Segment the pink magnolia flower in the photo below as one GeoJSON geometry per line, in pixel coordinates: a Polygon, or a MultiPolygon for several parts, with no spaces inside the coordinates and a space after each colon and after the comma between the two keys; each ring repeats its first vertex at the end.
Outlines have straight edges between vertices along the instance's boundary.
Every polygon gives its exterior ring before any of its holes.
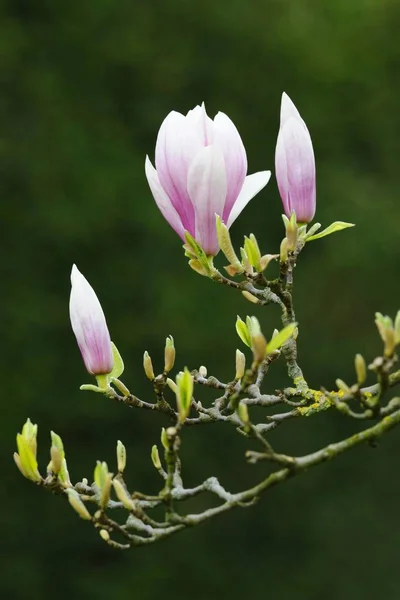
{"type": "Polygon", "coordinates": [[[229,228],[246,205],[267,183],[270,177],[270,171],[259,172],[246,177],[247,169],[247,157],[241,138],[233,122],[223,113],[219,112],[213,120],[208,117],[204,105],[197,106],[186,115],[173,111],[167,116],[162,124],[157,137],[154,168],[146,156],[145,170],[148,182],[155,200],[163,216],[183,240],[185,231],[189,232],[209,255],[216,255],[219,250],[216,229],[216,216],[217,214],[229,228]]]}
{"type": "Polygon", "coordinates": [[[304,122],[295,106],[287,94],[283,92],[281,105],[280,128],[277,141],[275,159],[276,177],[286,216],[290,218],[291,213],[295,210],[297,222],[308,223],[313,219],[316,208],[316,181],[314,153],[310,134],[304,122]]]}
{"type": "Polygon", "coordinates": [[[97,375],[108,374],[113,370],[114,362],[110,337],[105,318],[101,305],[93,289],[88,282],[75,265],[73,265],[71,275],[70,314],[71,325],[81,352],[84,363],[87,370],[90,374],[97,375]]]}

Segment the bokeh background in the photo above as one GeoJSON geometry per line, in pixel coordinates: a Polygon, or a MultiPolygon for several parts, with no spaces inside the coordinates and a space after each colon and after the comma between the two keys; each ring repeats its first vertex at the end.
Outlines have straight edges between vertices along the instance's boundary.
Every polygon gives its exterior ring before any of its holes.
{"type": "MultiPolygon", "coordinates": [[[[123,553],[109,549],[94,530],[78,518],[65,501],[39,490],[20,476],[12,462],[16,434],[28,416],[39,425],[39,458],[42,471],[47,463],[50,428],[64,437],[72,479],[90,478],[96,458],[106,460],[112,469],[117,438],[127,444],[130,485],[154,493],[160,484],[148,456],[164,421],[154,415],[128,409],[77,388],[88,381],[68,322],[69,270],[75,261],[100,296],[113,337],[126,361],[125,383],[141,397],[151,400],[151,389],[140,367],[145,348],[160,367],[166,334],[176,337],[178,367],[206,365],[211,373],[227,379],[231,376],[237,339],[234,329],[236,314],[256,313],[267,332],[279,323],[276,308],[256,309],[240,296],[193,273],[188,267],[178,238],[161,217],[147,187],[143,169],[145,153],[153,157],[156,134],[163,118],[173,109],[185,112],[204,100],[211,116],[221,109],[235,121],[247,148],[250,172],[273,167],[281,92],[285,90],[294,100],[311,131],[318,163],[318,221],[326,225],[338,219],[357,223],[357,227],[309,245],[303,253],[296,272],[297,315],[301,325],[300,354],[303,368],[311,384],[332,387],[337,376],[352,382],[353,355],[360,350],[369,360],[381,349],[372,319],[376,310],[393,315],[400,306],[399,249],[400,56],[398,38],[400,7],[398,0],[242,0],[189,2],[184,0],[71,0],[67,2],[2,0],[0,25],[1,113],[1,358],[2,384],[1,421],[1,597],[13,600],[84,599],[256,598],[337,599],[398,598],[399,504],[399,431],[395,430],[375,449],[364,447],[269,492],[254,508],[235,512],[154,546],[123,553]]],[[[262,477],[266,465],[248,467],[243,459],[248,443],[229,428],[215,426],[189,431],[182,443],[187,485],[215,473],[230,490],[239,490],[262,477]]],[[[231,233],[238,246],[244,234],[255,233],[265,252],[275,252],[283,235],[280,201],[273,178],[236,222],[231,233]]],[[[338,414],[326,414],[308,421],[291,423],[271,434],[271,442],[281,451],[303,453],[346,435],[356,426],[338,414]]],[[[268,378],[268,390],[288,385],[283,367],[277,365],[268,378]]]]}

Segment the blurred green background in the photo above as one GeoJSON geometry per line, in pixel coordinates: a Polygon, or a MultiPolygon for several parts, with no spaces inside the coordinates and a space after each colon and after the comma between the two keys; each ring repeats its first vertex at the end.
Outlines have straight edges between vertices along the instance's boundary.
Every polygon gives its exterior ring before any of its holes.
{"type": "MultiPolygon", "coordinates": [[[[387,436],[376,450],[364,447],[267,493],[254,508],[230,514],[154,546],[123,553],[109,549],[92,528],[77,517],[65,501],[39,490],[20,476],[12,462],[16,434],[28,416],[39,425],[39,461],[43,472],[48,461],[49,429],[64,437],[72,480],[90,476],[96,459],[106,460],[113,469],[116,439],[122,439],[128,448],[130,486],[152,493],[160,486],[148,455],[164,421],[154,415],[128,409],[77,388],[90,380],[83,367],[68,320],[69,270],[75,261],[101,299],[113,337],[126,361],[125,383],[143,399],[153,398],[140,364],[146,348],[160,367],[166,334],[176,337],[178,367],[206,365],[211,373],[223,378],[231,377],[237,340],[234,328],[236,314],[256,313],[266,332],[279,324],[277,308],[256,309],[235,292],[212,283],[189,270],[178,238],[160,216],[144,177],[144,154],[153,155],[158,126],[171,109],[185,112],[204,100],[211,116],[221,109],[235,121],[247,148],[250,172],[273,167],[281,92],[285,90],[297,105],[311,132],[317,160],[318,188],[317,220],[326,225],[338,219],[357,223],[356,228],[309,245],[303,253],[296,272],[295,295],[301,330],[299,342],[302,366],[311,385],[331,387],[338,376],[351,381],[353,356],[360,350],[369,360],[381,349],[372,319],[376,310],[393,315],[400,306],[399,249],[399,187],[400,5],[398,0],[243,0],[189,2],[181,0],[118,0],[54,1],[3,0],[0,25],[1,113],[1,177],[2,317],[1,516],[2,550],[0,592],[4,599],[138,599],[275,597],[314,600],[398,598],[399,502],[399,430],[387,436]]],[[[215,473],[232,492],[262,478],[265,466],[246,466],[243,453],[250,446],[230,428],[214,426],[186,432],[182,448],[187,485],[215,473]]],[[[279,197],[274,179],[250,204],[231,230],[237,246],[245,233],[256,233],[264,252],[275,252],[283,235],[279,197]]],[[[356,425],[335,413],[289,424],[272,433],[271,442],[281,451],[303,453],[347,435],[356,425]]],[[[268,390],[287,385],[284,369],[277,364],[268,379],[268,390]]]]}

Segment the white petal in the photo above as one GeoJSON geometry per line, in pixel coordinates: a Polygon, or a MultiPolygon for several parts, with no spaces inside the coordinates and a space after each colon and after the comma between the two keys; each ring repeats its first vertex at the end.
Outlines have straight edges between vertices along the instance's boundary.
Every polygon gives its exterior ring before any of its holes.
{"type": "Polygon", "coordinates": [[[221,150],[218,146],[212,145],[204,148],[197,154],[190,166],[188,177],[188,192],[195,211],[195,237],[207,254],[217,254],[218,248],[216,229],[215,214],[221,216],[224,208],[227,190],[227,184],[224,158],[221,150]]]}
{"type": "Polygon", "coordinates": [[[184,228],[181,220],[170,199],[162,187],[159,180],[157,172],[146,155],[145,167],[145,171],[149,186],[159,209],[166,220],[181,238],[184,239],[184,228]]]}
{"type": "Polygon", "coordinates": [[[248,203],[254,196],[266,186],[271,176],[271,171],[263,171],[261,172],[255,173],[246,177],[241,191],[230,213],[226,224],[228,228],[230,227],[248,203]]]}
{"type": "Polygon", "coordinates": [[[227,197],[223,215],[221,216],[225,222],[243,186],[247,171],[247,158],[245,149],[239,133],[235,125],[226,114],[219,112],[214,119],[215,127],[215,134],[214,139],[216,144],[220,146],[224,155],[227,181],[227,197]]]}
{"type": "Polygon", "coordinates": [[[190,231],[194,226],[194,212],[187,191],[187,179],[189,167],[194,157],[204,145],[199,129],[190,119],[177,112],[173,111],[166,118],[162,124],[157,137],[155,157],[155,165],[160,183],[179,215],[185,228],[190,231]]]}

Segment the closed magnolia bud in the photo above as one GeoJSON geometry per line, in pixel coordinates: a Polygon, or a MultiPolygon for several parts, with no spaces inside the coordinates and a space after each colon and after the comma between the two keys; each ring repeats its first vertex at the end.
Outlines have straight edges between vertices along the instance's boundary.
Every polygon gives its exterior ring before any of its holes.
{"type": "Polygon", "coordinates": [[[110,540],[110,536],[108,531],[104,529],[101,529],[99,532],[100,536],[104,541],[108,542],[110,540]]]}
{"type": "Polygon", "coordinates": [[[146,375],[149,380],[153,381],[155,378],[152,362],[150,356],[146,350],[144,353],[143,361],[143,365],[144,369],[146,375]]]}
{"type": "Polygon", "coordinates": [[[114,365],[114,361],[110,337],[105,318],[101,305],[93,289],[85,278],[79,271],[75,265],[73,265],[71,275],[70,316],[71,324],[85,365],[88,372],[93,375],[100,375],[109,374],[112,370],[114,365]]]}
{"type": "Polygon", "coordinates": [[[245,371],[245,367],[246,361],[245,356],[238,348],[236,351],[236,370],[235,379],[237,380],[241,380],[244,375],[245,371]]]}
{"type": "Polygon", "coordinates": [[[311,138],[307,128],[296,107],[287,94],[283,92],[281,105],[280,124],[275,156],[276,177],[286,216],[290,218],[294,210],[299,223],[309,223],[313,219],[316,208],[316,186],[315,163],[313,148],[311,138]]]}
{"type": "Polygon", "coordinates": [[[175,350],[173,336],[166,337],[166,342],[164,354],[164,372],[167,373],[173,368],[175,361],[175,350]]]}

